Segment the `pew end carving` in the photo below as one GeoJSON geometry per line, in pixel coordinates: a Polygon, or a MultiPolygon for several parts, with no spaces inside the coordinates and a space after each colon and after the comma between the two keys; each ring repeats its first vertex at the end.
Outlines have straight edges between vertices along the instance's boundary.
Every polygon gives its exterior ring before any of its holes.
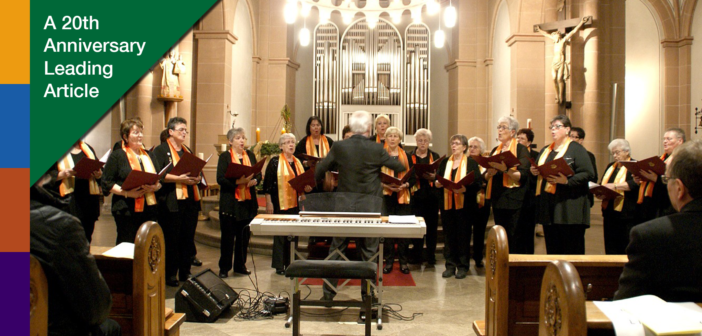
{"type": "Polygon", "coordinates": [[[561,260],[556,260],[547,265],[542,281],[539,310],[539,336],[587,336],[587,329],[584,290],[578,272],[571,263],[561,260]]]}

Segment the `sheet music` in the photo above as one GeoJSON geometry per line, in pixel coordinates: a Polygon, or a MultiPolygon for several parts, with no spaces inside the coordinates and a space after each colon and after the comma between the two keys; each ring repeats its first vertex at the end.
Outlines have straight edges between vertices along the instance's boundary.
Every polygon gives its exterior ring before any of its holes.
{"type": "Polygon", "coordinates": [[[111,153],[112,149],[108,149],[108,151],[101,157],[99,161],[103,162],[104,163],[106,162],[108,158],[111,153]]]}
{"type": "Polygon", "coordinates": [[[135,245],[132,243],[120,243],[120,244],[102,254],[103,256],[107,256],[117,258],[134,259],[134,253],[135,245]]]}
{"type": "Polygon", "coordinates": [[[418,224],[418,222],[417,218],[413,215],[402,216],[394,215],[390,215],[388,218],[389,223],[400,224],[418,224]]]}
{"type": "Polygon", "coordinates": [[[653,295],[645,295],[623,300],[608,302],[593,302],[612,322],[617,336],[634,336],[655,335],[654,331],[658,331],[658,335],[678,334],[683,335],[702,335],[702,309],[694,303],[678,303],[666,302],[653,295]]]}

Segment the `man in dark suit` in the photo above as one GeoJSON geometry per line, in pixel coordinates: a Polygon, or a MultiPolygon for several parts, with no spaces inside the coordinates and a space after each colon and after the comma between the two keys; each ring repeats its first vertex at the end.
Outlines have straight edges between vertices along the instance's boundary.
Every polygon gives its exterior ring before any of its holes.
{"type": "MultiPolygon", "coordinates": [[[[349,120],[349,126],[354,135],[347,139],[335,143],[326,157],[318,163],[315,172],[315,178],[319,180],[323,179],[326,171],[331,167],[337,167],[339,174],[339,180],[337,192],[356,193],[377,196],[382,203],[382,187],[380,177],[381,168],[385,166],[397,172],[405,171],[404,165],[397,160],[391,158],[382,145],[368,140],[372,120],[370,114],[364,111],[357,111],[352,114],[349,120]]],[[[378,251],[379,238],[364,238],[356,239],[357,245],[361,252],[362,260],[367,261],[378,251]]],[[[348,242],[348,238],[334,237],[330,247],[331,260],[337,260],[342,257],[334,251],[345,252],[348,242]]],[[[337,293],[325,283],[323,300],[332,300],[337,293]]],[[[335,287],[337,281],[333,279],[327,279],[335,287]]],[[[365,287],[361,285],[363,293],[365,287]]]]}
{"type": "Polygon", "coordinates": [[[702,302],[702,140],[694,140],[679,146],[673,153],[665,175],[661,178],[667,185],[667,190],[671,204],[678,213],[658,218],[636,226],[630,231],[630,242],[627,249],[629,259],[619,280],[619,288],[615,295],[614,299],[623,299],[646,294],[653,294],[666,301],[681,302],[685,301],[702,302]]]}
{"type": "MultiPolygon", "coordinates": [[[[569,137],[574,141],[584,146],[583,144],[585,137],[585,132],[582,128],[578,127],[573,127],[569,133],[569,137]]],[[[598,174],[596,162],[596,159],[593,153],[587,150],[587,153],[591,160],[594,171],[594,176],[590,181],[594,183],[598,183],[598,174]]],[[[589,193],[590,208],[594,205],[594,195],[589,193]]]]}

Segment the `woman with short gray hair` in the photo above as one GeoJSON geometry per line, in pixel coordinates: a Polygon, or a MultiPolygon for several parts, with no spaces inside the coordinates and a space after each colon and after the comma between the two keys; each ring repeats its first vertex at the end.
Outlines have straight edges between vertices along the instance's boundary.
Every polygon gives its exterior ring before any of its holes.
{"type": "Polygon", "coordinates": [[[636,224],[637,202],[639,186],[634,180],[632,173],[628,171],[621,163],[623,161],[631,161],[631,149],[628,141],[624,139],[615,139],[607,146],[615,160],[608,165],[602,178],[601,185],[616,192],[621,196],[612,199],[608,199],[601,196],[596,197],[602,201],[603,226],[605,249],[605,254],[626,254],[626,248],[629,242],[629,231],[636,224]]]}
{"type": "Polygon", "coordinates": [[[246,259],[249,236],[248,224],[257,214],[258,206],[255,187],[261,179],[261,174],[228,178],[225,175],[230,164],[238,164],[248,166],[254,166],[256,162],[255,154],[246,148],[246,135],[243,128],[232,128],[226,133],[231,148],[220,155],[217,168],[217,181],[220,186],[220,208],[219,212],[221,235],[219,269],[219,277],[227,278],[229,270],[233,268],[235,273],[250,274],[250,272],[246,267],[246,259]]]}
{"type": "MultiPolygon", "coordinates": [[[[282,151],[281,155],[271,158],[267,166],[263,187],[266,199],[266,214],[286,214],[293,215],[299,213],[298,199],[303,193],[297,191],[290,185],[289,181],[305,172],[302,161],[294,156],[296,139],[294,135],[290,133],[284,133],[279,139],[278,144],[282,151]]],[[[276,274],[283,275],[290,262],[290,243],[285,236],[274,236],[274,240],[271,266],[276,269],[276,274]]],[[[308,192],[312,191],[312,186],[306,186],[304,191],[308,192]]]]}
{"type": "MultiPolygon", "coordinates": [[[[413,214],[424,218],[426,226],[426,238],[418,238],[411,241],[412,247],[409,252],[409,263],[414,264],[424,262],[430,265],[434,265],[436,261],[435,255],[436,251],[438,231],[439,194],[434,185],[436,171],[432,173],[427,173],[422,176],[418,176],[415,183],[411,188],[412,195],[411,202],[413,214]],[[424,250],[425,239],[426,239],[426,249],[424,250]]],[[[408,153],[412,165],[421,164],[430,164],[442,157],[437,153],[430,150],[429,146],[432,140],[432,132],[424,128],[420,128],[414,133],[415,141],[417,145],[415,149],[408,153]]]]}
{"type": "Polygon", "coordinates": [[[498,119],[497,131],[499,144],[491,151],[490,156],[508,152],[519,160],[519,165],[509,168],[504,162],[496,163],[491,162],[490,166],[484,174],[487,181],[486,194],[486,199],[491,200],[495,224],[500,225],[505,229],[508,238],[510,253],[524,254],[533,251],[534,237],[533,227],[530,232],[519,229],[518,224],[525,196],[528,189],[528,172],[530,165],[528,149],[517,141],[516,134],[519,128],[519,124],[515,118],[510,116],[504,116],[498,119]]]}

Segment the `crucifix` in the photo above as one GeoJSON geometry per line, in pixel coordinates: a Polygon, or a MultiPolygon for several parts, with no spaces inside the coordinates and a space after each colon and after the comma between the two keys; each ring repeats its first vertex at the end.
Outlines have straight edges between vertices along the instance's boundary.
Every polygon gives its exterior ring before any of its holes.
{"type": "Polygon", "coordinates": [[[570,102],[565,101],[565,82],[570,76],[570,70],[568,62],[566,62],[565,45],[579,29],[586,25],[588,26],[592,24],[592,16],[585,17],[581,18],[565,19],[565,1],[562,1],[558,8],[558,21],[534,25],[534,32],[540,33],[554,42],[554,47],[552,67],[551,71],[556,92],[556,102],[559,106],[559,114],[565,114],[566,109],[570,108],[570,102]]]}

